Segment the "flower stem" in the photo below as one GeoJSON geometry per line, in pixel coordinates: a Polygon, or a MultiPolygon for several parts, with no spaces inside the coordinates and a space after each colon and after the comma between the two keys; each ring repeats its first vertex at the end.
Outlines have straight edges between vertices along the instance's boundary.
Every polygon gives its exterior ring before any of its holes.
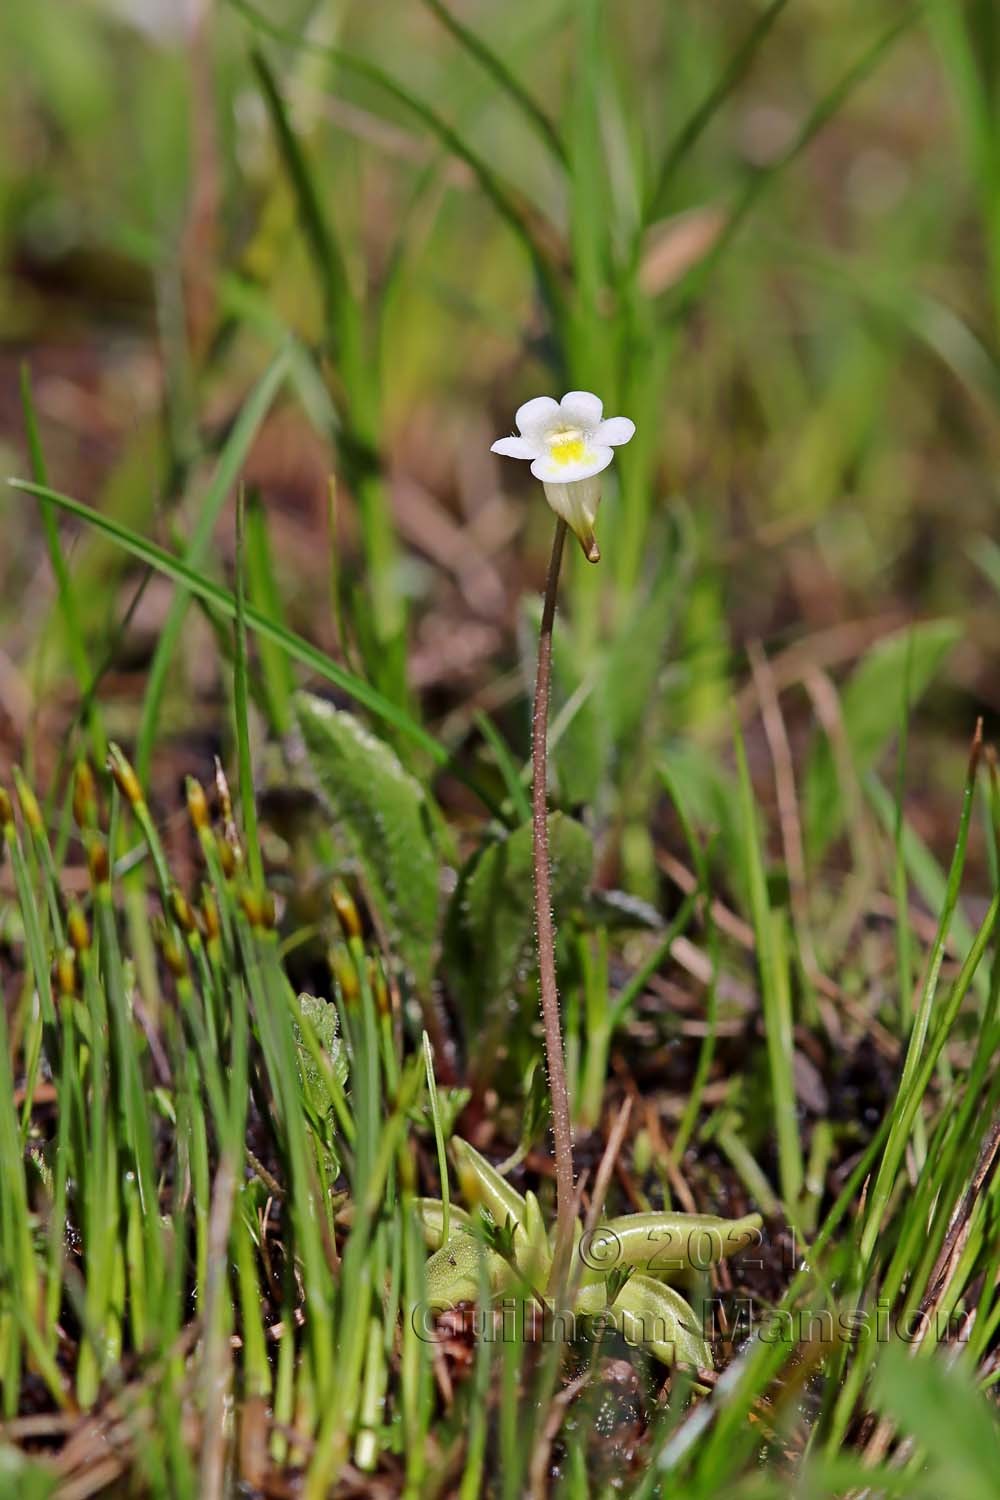
{"type": "Polygon", "coordinates": [[[559,576],[567,528],[562,518],[557,523],[547,575],[540,632],[533,716],[532,759],[533,784],[532,793],[533,856],[536,926],[541,1005],[552,1108],[557,1196],[557,1225],[549,1289],[559,1294],[567,1279],[576,1219],[571,1124],[560,1018],[555,959],[555,936],[551,899],[547,796],[547,740],[551,677],[552,640],[559,576]]]}

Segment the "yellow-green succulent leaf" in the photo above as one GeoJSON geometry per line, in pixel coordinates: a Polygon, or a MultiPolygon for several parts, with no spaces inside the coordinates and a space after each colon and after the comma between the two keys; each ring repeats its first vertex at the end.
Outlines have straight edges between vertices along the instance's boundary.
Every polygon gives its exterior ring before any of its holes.
{"type": "Polygon", "coordinates": [[[450,1236],[449,1241],[430,1257],[425,1268],[427,1300],[435,1308],[449,1308],[460,1302],[474,1302],[479,1300],[481,1291],[480,1260],[485,1255],[487,1280],[492,1295],[508,1288],[517,1282],[516,1272],[498,1255],[487,1248],[475,1234],[460,1231],[450,1236]]]}
{"type": "Polygon", "coordinates": [[[604,1312],[607,1307],[607,1288],[606,1283],[602,1278],[579,1288],[574,1299],[573,1307],[575,1312],[581,1315],[592,1316],[604,1312]]]}
{"type": "Polygon", "coordinates": [[[525,1195],[525,1215],[523,1224],[529,1243],[537,1253],[547,1254],[549,1249],[548,1235],[538,1199],[533,1191],[528,1190],[525,1195]]]}
{"type": "Polygon", "coordinates": [[[689,1280],[692,1274],[706,1271],[721,1260],[761,1243],[762,1218],[756,1214],[733,1220],[711,1215],[661,1212],[625,1215],[598,1226],[581,1252],[586,1266],[605,1274],[617,1265],[629,1265],[661,1281],[689,1280]]]}
{"type": "Polygon", "coordinates": [[[651,1277],[638,1273],[631,1276],[622,1288],[607,1315],[628,1343],[645,1350],[667,1365],[681,1364],[700,1369],[712,1369],[712,1352],[698,1325],[696,1315],[677,1290],[651,1277]]]}
{"type": "MultiPolygon", "coordinates": [[[[438,1250],[443,1242],[444,1216],[444,1205],[441,1200],[432,1198],[417,1198],[415,1202],[415,1207],[421,1226],[427,1248],[434,1250],[438,1250]]],[[[473,1222],[469,1214],[454,1204],[449,1204],[449,1213],[451,1228],[455,1231],[461,1230],[472,1231],[473,1222]]]]}
{"type": "Polygon", "coordinates": [[[453,1137],[451,1142],[457,1173],[465,1201],[471,1205],[481,1205],[488,1209],[497,1223],[503,1226],[509,1217],[522,1233],[526,1235],[527,1206],[525,1200],[478,1151],[462,1139],[453,1137]]]}

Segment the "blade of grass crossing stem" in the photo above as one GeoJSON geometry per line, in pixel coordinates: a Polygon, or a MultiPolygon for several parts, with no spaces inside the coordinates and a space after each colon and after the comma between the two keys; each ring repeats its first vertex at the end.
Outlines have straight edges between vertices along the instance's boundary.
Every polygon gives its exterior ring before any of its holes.
{"type": "Polygon", "coordinates": [[[530,821],[531,807],[520,772],[506,743],[490,717],[481,710],[475,710],[474,722],[492,750],[514,811],[517,826],[530,821]]]}
{"type": "MultiPolygon", "coordinates": [[[[63,622],[66,646],[74,669],[82,700],[87,704],[86,718],[94,756],[98,764],[102,764],[106,753],[106,740],[99,706],[91,695],[93,674],[80,625],[69,569],[63,552],[54,510],[50,503],[43,503],[40,507],[47,548],[56,584],[58,603],[63,622]]],[[[25,431],[33,478],[40,485],[48,485],[48,479],[34,401],[29,365],[24,362],[20,372],[20,389],[25,431]]]]}
{"type": "MultiPolygon", "coordinates": [[[[251,491],[246,509],[245,560],[249,594],[265,615],[279,622],[283,620],[282,603],[275,575],[265,508],[258,495],[251,491]]],[[[261,638],[258,649],[272,731],[281,738],[290,731],[294,719],[291,702],[295,687],[294,677],[288,656],[269,639],[261,638]]]]}
{"type": "MultiPolygon", "coordinates": [[[[283,349],[272,361],[243,406],[221,452],[209,487],[199,506],[198,519],[183,561],[193,570],[200,569],[221,510],[245,460],[256,435],[288,373],[289,352],[283,349]]],[[[147,782],[167,676],[174,658],[190,595],[189,589],[182,585],[178,588],[163,626],[149,671],[136,747],[136,766],[141,783],[147,782]]]]}
{"type": "Polygon", "coordinates": [[[611,1033],[620,1026],[652,976],[668,958],[675,942],[686,931],[694,916],[700,895],[700,887],[687,895],[657,945],[635,972],[617,996],[608,1013],[608,1028],[611,1033]]]}
{"type": "MultiPolygon", "coordinates": [[[[490,794],[451,766],[451,753],[408,714],[358,676],[346,670],[300,636],[247,603],[245,613],[247,626],[276,643],[290,656],[417,743],[439,767],[448,767],[474,790],[491,812],[500,817],[500,810],[490,794]]],[[[10,479],[11,487],[50,501],[84,520],[132,554],[208,602],[232,620],[237,615],[234,595],[168,552],[129,529],[68,496],[22,480],[10,479]]]]}
{"type": "Polygon", "coordinates": [[[793,1043],[790,983],[784,914],[771,909],[756,813],[756,805],[742,736],[737,729],[736,740],[745,884],[749,895],[759,969],[782,1195],[787,1209],[793,1211],[803,1184],[803,1166],[798,1124],[793,1066],[793,1043]]]}
{"type": "Polygon", "coordinates": [[[264,888],[264,871],[258,833],[249,729],[245,570],[245,495],[241,485],[237,498],[236,527],[236,603],[234,693],[234,711],[239,770],[240,799],[243,816],[243,834],[252,886],[255,892],[262,893],[264,888]]]}

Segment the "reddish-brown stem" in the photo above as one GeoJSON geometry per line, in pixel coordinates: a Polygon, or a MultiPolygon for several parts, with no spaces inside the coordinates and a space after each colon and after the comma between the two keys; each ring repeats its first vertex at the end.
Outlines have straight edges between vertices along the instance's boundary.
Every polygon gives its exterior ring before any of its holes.
{"type": "Polygon", "coordinates": [[[552,1107],[557,1197],[557,1223],[549,1290],[559,1295],[567,1282],[576,1215],[570,1112],[564,1057],[555,962],[555,936],[551,898],[547,795],[547,738],[550,695],[552,639],[560,568],[567,529],[565,521],[558,519],[546,581],[539,640],[537,672],[533,716],[532,757],[533,786],[532,791],[533,859],[537,946],[543,1026],[552,1107]]]}

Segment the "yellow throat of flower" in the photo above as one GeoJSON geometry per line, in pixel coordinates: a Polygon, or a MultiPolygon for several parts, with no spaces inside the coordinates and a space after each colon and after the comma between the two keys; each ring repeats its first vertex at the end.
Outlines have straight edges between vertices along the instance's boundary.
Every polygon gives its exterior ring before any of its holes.
{"type": "Polygon", "coordinates": [[[568,431],[563,433],[554,434],[549,445],[550,455],[554,462],[560,465],[576,464],[584,460],[586,449],[585,440],[578,431],[568,431]]]}

